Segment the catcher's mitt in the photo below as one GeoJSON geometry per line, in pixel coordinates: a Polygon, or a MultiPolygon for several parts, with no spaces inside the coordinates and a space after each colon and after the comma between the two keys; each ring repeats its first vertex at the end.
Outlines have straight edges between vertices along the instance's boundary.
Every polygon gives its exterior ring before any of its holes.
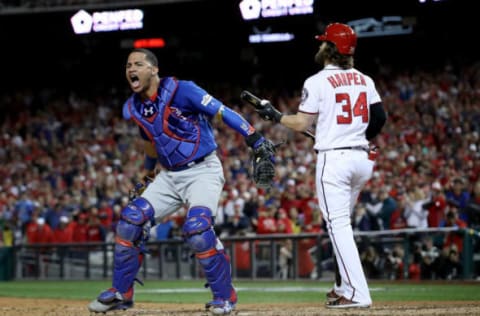
{"type": "Polygon", "coordinates": [[[258,187],[265,188],[271,187],[275,173],[275,165],[274,167],[275,160],[274,156],[276,149],[273,143],[266,139],[253,149],[253,153],[254,157],[253,162],[253,177],[258,187]]]}

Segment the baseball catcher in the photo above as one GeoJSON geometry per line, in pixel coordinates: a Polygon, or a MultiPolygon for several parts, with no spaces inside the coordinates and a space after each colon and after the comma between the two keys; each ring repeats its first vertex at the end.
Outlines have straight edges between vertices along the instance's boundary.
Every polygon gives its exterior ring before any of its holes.
{"type": "Polygon", "coordinates": [[[217,154],[218,146],[212,124],[213,119],[217,118],[240,135],[252,149],[255,157],[254,178],[260,186],[270,186],[274,174],[273,157],[276,148],[250,124],[246,119],[214,97],[194,82],[173,77],[160,77],[157,58],[151,50],[135,49],[129,53],[125,69],[126,78],[133,93],[123,105],[122,113],[125,120],[132,121],[138,126],[139,136],[144,142],[144,160],[141,181],[133,190],[130,202],[123,208],[116,228],[111,287],[101,292],[88,306],[90,312],[99,313],[134,308],[134,282],[143,262],[151,226],[185,206],[188,208],[182,228],[182,237],[193,253],[206,278],[212,297],[205,305],[206,310],[214,315],[229,315],[235,310],[238,300],[237,293],[232,281],[230,259],[214,228],[215,218],[225,181],[223,166],[217,154]],[[162,170],[155,174],[157,164],[162,165],[162,170]],[[153,179],[143,179],[144,174],[153,179]]]}

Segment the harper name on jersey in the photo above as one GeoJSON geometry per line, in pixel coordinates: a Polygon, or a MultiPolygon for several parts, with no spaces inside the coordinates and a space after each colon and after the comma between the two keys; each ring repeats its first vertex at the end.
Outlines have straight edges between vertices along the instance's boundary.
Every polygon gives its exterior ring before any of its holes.
{"type": "Polygon", "coordinates": [[[336,87],[344,86],[359,85],[366,86],[366,82],[364,76],[361,74],[357,72],[349,72],[343,73],[337,73],[331,76],[327,77],[328,82],[329,81],[333,88],[338,88],[336,87]]]}

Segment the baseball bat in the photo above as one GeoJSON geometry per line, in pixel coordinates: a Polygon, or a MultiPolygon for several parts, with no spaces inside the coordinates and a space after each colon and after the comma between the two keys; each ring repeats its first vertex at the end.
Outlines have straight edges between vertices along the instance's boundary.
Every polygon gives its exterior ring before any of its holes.
{"type": "MultiPolygon", "coordinates": [[[[243,100],[249,103],[255,107],[257,109],[262,109],[263,105],[261,103],[261,99],[250,92],[245,90],[241,92],[240,97],[243,100]]],[[[311,132],[307,131],[302,131],[301,133],[306,136],[310,138],[314,141],[315,141],[315,137],[311,132]]]]}

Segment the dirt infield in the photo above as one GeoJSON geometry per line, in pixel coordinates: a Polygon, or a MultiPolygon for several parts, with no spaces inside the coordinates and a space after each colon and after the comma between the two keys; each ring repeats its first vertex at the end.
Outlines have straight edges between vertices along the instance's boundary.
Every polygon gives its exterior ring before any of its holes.
{"type": "MultiPolygon", "coordinates": [[[[327,315],[386,315],[390,316],[397,315],[435,316],[444,315],[480,315],[480,301],[455,301],[453,302],[397,302],[379,303],[368,309],[333,310],[327,309],[320,303],[316,305],[294,304],[277,304],[273,305],[261,304],[241,304],[232,315],[239,316],[252,316],[256,315],[267,316],[291,316],[296,315],[300,316],[327,315]]],[[[88,302],[50,299],[28,299],[0,297],[0,315],[9,316],[78,316],[91,314],[86,307],[88,302]]],[[[202,316],[209,315],[197,304],[174,304],[138,303],[133,309],[126,311],[117,311],[106,315],[125,316],[181,316],[185,315],[192,316],[202,316]]]]}

